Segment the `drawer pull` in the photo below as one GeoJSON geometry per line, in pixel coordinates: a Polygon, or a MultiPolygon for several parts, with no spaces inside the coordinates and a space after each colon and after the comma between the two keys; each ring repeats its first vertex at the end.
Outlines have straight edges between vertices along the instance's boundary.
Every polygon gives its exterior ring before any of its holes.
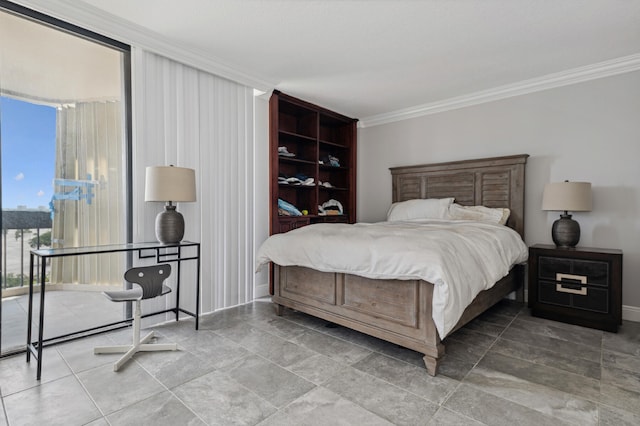
{"type": "Polygon", "coordinates": [[[587,277],[585,276],[576,275],[560,273],[556,273],[556,281],[563,281],[563,279],[570,280],[575,282],[579,282],[583,284],[587,284],[587,277]]]}
{"type": "Polygon", "coordinates": [[[557,283],[556,286],[556,291],[561,292],[574,294],[579,295],[587,295],[587,287],[583,287],[580,289],[576,289],[566,288],[561,285],[563,284],[557,283]]]}

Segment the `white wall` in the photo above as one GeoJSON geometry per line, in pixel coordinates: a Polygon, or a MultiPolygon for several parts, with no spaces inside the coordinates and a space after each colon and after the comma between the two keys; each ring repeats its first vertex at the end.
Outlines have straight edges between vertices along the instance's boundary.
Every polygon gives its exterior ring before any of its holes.
{"type": "Polygon", "coordinates": [[[623,301],[625,318],[640,320],[640,137],[640,71],[624,74],[479,105],[358,130],[358,220],[368,222],[384,220],[391,198],[391,178],[388,167],[525,153],[530,154],[526,172],[525,239],[528,244],[551,243],[550,227],[559,213],[540,211],[544,183],[564,180],[593,182],[593,211],[573,214],[581,226],[580,246],[623,249],[623,301]]]}

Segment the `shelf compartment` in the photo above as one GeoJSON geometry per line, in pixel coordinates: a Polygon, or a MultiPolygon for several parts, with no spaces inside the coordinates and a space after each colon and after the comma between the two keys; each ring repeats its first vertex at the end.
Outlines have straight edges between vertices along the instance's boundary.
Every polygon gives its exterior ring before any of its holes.
{"type": "Polygon", "coordinates": [[[317,138],[317,122],[318,116],[316,111],[307,109],[299,105],[281,100],[278,105],[279,109],[278,119],[279,123],[279,130],[282,132],[309,137],[315,139],[317,138]]]}
{"type": "Polygon", "coordinates": [[[351,146],[351,142],[353,138],[353,121],[345,117],[340,117],[336,115],[332,115],[321,113],[319,119],[319,140],[324,142],[347,147],[351,146]]]}

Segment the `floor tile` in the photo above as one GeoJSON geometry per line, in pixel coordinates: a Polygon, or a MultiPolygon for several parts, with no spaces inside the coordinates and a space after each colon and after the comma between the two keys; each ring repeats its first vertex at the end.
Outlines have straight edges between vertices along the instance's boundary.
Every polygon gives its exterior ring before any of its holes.
{"type": "Polygon", "coordinates": [[[389,342],[386,342],[378,348],[376,351],[387,356],[404,361],[413,365],[426,369],[423,358],[424,354],[418,352],[389,342]]]}
{"type": "Polygon", "coordinates": [[[608,350],[603,350],[603,363],[603,367],[615,367],[627,370],[627,371],[636,373],[640,373],[640,356],[629,355],[627,354],[615,352],[608,350]]]}
{"type": "Polygon", "coordinates": [[[2,359],[0,363],[0,395],[5,396],[67,376],[72,374],[71,370],[55,348],[49,348],[43,349],[42,362],[42,373],[40,382],[36,379],[37,367],[37,361],[33,356],[28,364],[26,361],[26,354],[21,354],[2,359]]]}
{"type": "Polygon", "coordinates": [[[624,369],[607,366],[602,366],[602,377],[601,382],[604,384],[613,386],[640,393],[640,372],[634,372],[624,369]]]}
{"type": "Polygon", "coordinates": [[[8,426],[8,421],[6,417],[5,408],[4,410],[4,405],[2,402],[1,396],[0,398],[0,405],[2,408],[2,410],[0,410],[0,426],[8,426]]]}
{"type": "Polygon", "coordinates": [[[331,322],[297,311],[291,309],[285,308],[283,313],[282,318],[289,320],[303,326],[307,328],[316,329],[321,329],[331,322]]]}
{"type": "Polygon", "coordinates": [[[510,324],[513,320],[515,316],[511,315],[500,310],[496,308],[494,308],[480,314],[477,318],[482,321],[494,324],[500,326],[504,328],[510,324]]]}
{"type": "Polygon", "coordinates": [[[600,426],[635,426],[640,425],[640,415],[634,414],[627,411],[612,407],[601,405],[599,411],[599,422],[600,426]]]}
{"type": "Polygon", "coordinates": [[[562,391],[567,393],[594,401],[598,401],[600,393],[600,381],[543,365],[540,365],[519,359],[490,352],[478,363],[479,367],[505,374],[536,384],[545,386],[562,391]]]}
{"type": "Polygon", "coordinates": [[[205,330],[214,331],[223,328],[231,327],[240,324],[245,323],[247,320],[246,316],[238,309],[227,309],[202,316],[200,320],[199,327],[200,331],[207,331],[205,330]]]}
{"type": "MultiPolygon", "coordinates": [[[[159,335],[164,337],[167,341],[172,342],[179,343],[199,334],[200,330],[195,330],[195,320],[192,318],[186,318],[179,321],[170,321],[151,327],[145,328],[145,331],[150,330],[156,331],[159,335]]],[[[202,318],[207,317],[205,316],[201,317],[202,318]]]]}
{"type": "Polygon", "coordinates": [[[440,408],[427,424],[427,426],[480,426],[485,425],[477,421],[461,414],[452,411],[444,407],[440,407],[440,408]]]}
{"type": "Polygon", "coordinates": [[[500,335],[505,329],[505,326],[500,325],[489,322],[479,318],[476,318],[463,327],[467,330],[471,330],[475,332],[485,334],[489,336],[496,337],[500,335]]]}
{"type": "Polygon", "coordinates": [[[401,361],[378,354],[372,354],[364,359],[354,364],[353,367],[377,378],[397,386],[414,394],[437,404],[441,404],[453,391],[460,383],[445,376],[439,375],[434,377],[429,375],[426,370],[401,361]]]}
{"type": "Polygon", "coordinates": [[[324,388],[316,388],[295,401],[260,424],[260,426],[315,426],[338,425],[394,426],[393,424],[350,401],[324,388]]]}
{"type": "Polygon", "coordinates": [[[137,354],[135,360],[139,364],[156,379],[169,389],[213,371],[215,367],[205,359],[200,358],[180,348],[176,351],[167,351],[160,354],[157,352],[146,352],[137,354]]]}
{"type": "Polygon", "coordinates": [[[461,328],[452,334],[446,337],[443,342],[446,346],[450,340],[455,340],[462,343],[476,347],[479,349],[487,349],[496,341],[496,337],[481,333],[465,328],[461,328]]]}
{"type": "Polygon", "coordinates": [[[509,326],[501,336],[501,338],[506,339],[536,347],[553,351],[566,356],[589,360],[595,362],[600,362],[601,356],[601,349],[592,346],[580,344],[574,342],[556,338],[541,334],[532,332],[526,327],[524,323],[520,323],[518,327],[509,326]]]}
{"type": "Polygon", "coordinates": [[[228,372],[229,377],[230,377],[239,383],[276,407],[281,408],[314,388],[314,384],[264,359],[257,356],[250,356],[246,358],[233,369],[228,372]]]}
{"type": "Polygon", "coordinates": [[[475,363],[463,360],[449,355],[445,355],[445,356],[440,362],[438,366],[438,370],[437,374],[442,375],[448,377],[457,381],[462,381],[467,374],[472,370],[475,365],[475,363]]]}
{"type": "Polygon", "coordinates": [[[462,384],[444,404],[446,408],[485,424],[495,426],[510,426],[514,425],[525,426],[530,426],[551,425],[558,426],[567,424],[558,419],[538,412],[534,410],[487,393],[468,385],[462,384]]]}
{"type": "Polygon", "coordinates": [[[238,425],[255,425],[277,411],[275,407],[220,371],[214,371],[177,387],[173,391],[177,398],[209,425],[217,425],[226,426],[231,424],[238,425]]]}
{"type": "Polygon", "coordinates": [[[600,379],[601,373],[601,364],[599,362],[578,358],[551,350],[538,347],[515,341],[499,338],[489,351],[493,353],[499,353],[510,357],[517,358],[538,364],[556,368],[584,376],[596,379],[600,379]]]}
{"type": "Polygon", "coordinates": [[[405,390],[353,368],[349,368],[339,375],[322,386],[359,405],[396,425],[413,425],[426,423],[437,411],[438,405],[417,396],[405,390]]]}
{"type": "Polygon", "coordinates": [[[126,407],[107,416],[110,426],[139,425],[171,426],[176,425],[194,426],[207,425],[204,421],[199,418],[188,408],[170,392],[165,391],[126,407]]]}
{"type": "Polygon", "coordinates": [[[519,316],[510,324],[509,329],[522,330],[556,339],[593,347],[600,351],[604,332],[599,330],[572,325],[529,316],[519,316]]]}
{"type": "Polygon", "coordinates": [[[106,415],[165,390],[161,384],[134,361],[128,361],[118,372],[114,372],[111,364],[78,373],[78,378],[91,397],[96,403],[102,412],[106,415]]]}
{"type": "Polygon", "coordinates": [[[640,322],[623,321],[617,333],[604,333],[603,338],[603,348],[612,351],[640,357],[640,322]]]}
{"type": "Polygon", "coordinates": [[[98,335],[84,338],[57,345],[55,347],[63,358],[69,365],[73,372],[77,373],[107,364],[111,365],[120,358],[123,354],[94,354],[94,347],[99,346],[113,345],[114,341],[105,334],[98,335]]]}
{"type": "Polygon", "coordinates": [[[103,417],[100,418],[84,425],[85,426],[110,426],[109,422],[103,417]]]}
{"type": "Polygon", "coordinates": [[[317,385],[323,384],[335,376],[341,373],[347,366],[324,355],[319,354],[315,354],[312,356],[301,360],[287,367],[288,370],[309,381],[317,385]]]}
{"type": "Polygon", "coordinates": [[[223,368],[230,365],[246,356],[250,352],[236,343],[211,331],[205,330],[201,330],[199,333],[185,340],[180,342],[180,347],[184,347],[186,350],[204,360],[216,368],[223,368]]]}
{"type": "Polygon", "coordinates": [[[596,403],[564,392],[498,371],[484,368],[480,366],[473,369],[464,380],[465,385],[470,385],[484,392],[534,410],[541,413],[568,423],[583,425],[598,425],[598,411],[596,403]]]}
{"type": "Polygon", "coordinates": [[[315,352],[290,342],[284,339],[266,332],[249,324],[240,324],[232,327],[217,330],[216,333],[221,335],[255,353],[259,353],[262,356],[283,367],[287,367],[312,356],[315,352]]]}
{"type": "Polygon", "coordinates": [[[373,351],[379,351],[390,343],[369,335],[338,325],[333,326],[335,327],[327,327],[317,330],[326,334],[373,351]]]}
{"type": "Polygon", "coordinates": [[[480,347],[476,345],[464,343],[454,339],[447,339],[445,343],[445,355],[444,359],[451,357],[454,357],[472,364],[477,363],[486,353],[488,349],[487,347],[480,347]]]}
{"type": "Polygon", "coordinates": [[[82,386],[74,376],[68,376],[8,396],[3,398],[10,426],[57,425],[65,426],[82,425],[102,417],[102,415],[96,406],[86,393],[82,386]]]}
{"type": "Polygon", "coordinates": [[[247,323],[259,329],[286,340],[291,340],[308,330],[308,328],[292,321],[276,316],[264,316],[257,318],[250,318],[247,323]]]}
{"type": "Polygon", "coordinates": [[[601,391],[600,402],[609,406],[615,407],[635,414],[640,416],[640,404],[637,402],[640,401],[640,392],[628,390],[603,383],[601,386],[601,391]]]}
{"type": "Polygon", "coordinates": [[[514,318],[524,312],[528,312],[528,310],[523,303],[510,299],[505,298],[496,303],[493,307],[490,308],[485,312],[489,314],[496,313],[502,316],[506,316],[514,318]]]}
{"type": "Polygon", "coordinates": [[[351,364],[367,356],[371,351],[367,349],[313,330],[309,330],[293,339],[293,342],[309,349],[327,356],[339,362],[346,364],[351,364]]]}

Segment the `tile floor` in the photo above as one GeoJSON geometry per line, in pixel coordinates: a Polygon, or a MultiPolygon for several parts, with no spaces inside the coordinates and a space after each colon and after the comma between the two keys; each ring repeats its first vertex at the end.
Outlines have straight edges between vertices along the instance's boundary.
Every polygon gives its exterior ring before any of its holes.
{"type": "Polygon", "coordinates": [[[158,326],[159,341],[176,341],[180,351],[139,354],[118,373],[112,372],[112,363],[118,355],[93,355],[92,346],[129,340],[131,330],[122,330],[59,345],[45,349],[42,381],[35,381],[35,364],[26,365],[24,355],[0,360],[0,390],[3,412],[0,416],[0,425],[216,425],[538,425],[640,425],[640,323],[625,322],[617,335],[535,318],[522,306],[506,300],[445,340],[448,352],[437,378],[426,375],[420,354],[341,327],[328,327],[326,322],[289,310],[279,318],[268,301],[260,301],[203,317],[200,331],[194,331],[193,319],[158,326]]]}
{"type": "MultiPolygon", "coordinates": [[[[75,291],[71,290],[57,291],[48,290],[45,298],[47,306],[45,310],[46,316],[46,326],[44,332],[44,339],[67,334],[78,330],[78,324],[82,324],[82,328],[89,328],[116,322],[122,320],[124,304],[114,303],[105,298],[100,291],[75,291]]],[[[2,298],[2,352],[9,352],[17,348],[24,347],[26,340],[28,309],[28,295],[2,298]]],[[[37,336],[40,293],[35,292],[33,305],[34,315],[32,332],[37,336]]]]}

